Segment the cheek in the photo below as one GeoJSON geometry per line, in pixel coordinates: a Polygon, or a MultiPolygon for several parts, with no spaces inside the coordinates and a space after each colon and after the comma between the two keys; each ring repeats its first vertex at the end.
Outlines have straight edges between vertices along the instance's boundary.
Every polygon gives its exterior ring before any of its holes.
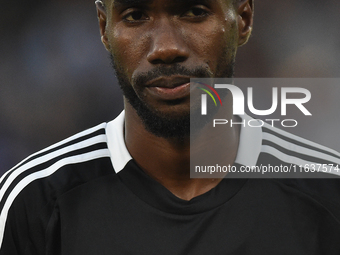
{"type": "Polygon", "coordinates": [[[138,66],[141,63],[142,59],[146,57],[147,39],[138,33],[128,32],[121,28],[117,27],[113,29],[113,32],[109,36],[109,40],[111,47],[111,53],[115,56],[115,60],[121,67],[130,79],[133,72],[138,66]]]}
{"type": "Polygon", "coordinates": [[[230,59],[234,55],[234,51],[236,43],[236,30],[237,32],[236,22],[233,16],[229,17],[229,14],[222,23],[220,20],[214,20],[210,22],[209,26],[203,26],[196,30],[191,30],[189,37],[196,39],[188,39],[188,43],[193,50],[194,54],[202,61],[208,65],[213,73],[218,65],[218,61],[222,58],[230,59]]]}

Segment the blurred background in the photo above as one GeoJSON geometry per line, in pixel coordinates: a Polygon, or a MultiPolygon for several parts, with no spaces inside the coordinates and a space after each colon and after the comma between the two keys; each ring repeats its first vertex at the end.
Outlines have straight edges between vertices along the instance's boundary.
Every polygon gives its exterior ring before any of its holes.
{"type": "MultiPolygon", "coordinates": [[[[49,145],[85,129],[114,118],[123,108],[122,97],[112,70],[108,56],[101,43],[98,28],[94,0],[25,0],[7,1],[1,0],[0,19],[0,175],[27,156],[49,145]]],[[[334,78],[339,77],[340,65],[340,0],[257,0],[255,4],[255,23],[252,37],[247,45],[239,49],[236,63],[236,77],[295,77],[334,78]]],[[[340,125],[338,98],[340,94],[340,86],[334,86],[314,87],[312,94],[313,98],[317,97],[310,106],[313,113],[313,122],[299,123],[299,127],[289,131],[340,151],[339,129],[340,125]]],[[[264,86],[255,91],[261,99],[262,92],[269,93],[264,86]]]]}

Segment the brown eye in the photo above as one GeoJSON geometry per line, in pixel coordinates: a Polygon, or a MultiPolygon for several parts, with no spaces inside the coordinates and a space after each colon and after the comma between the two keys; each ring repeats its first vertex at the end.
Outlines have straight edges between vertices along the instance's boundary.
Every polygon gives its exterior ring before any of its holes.
{"type": "Polygon", "coordinates": [[[204,9],[196,7],[191,8],[188,12],[187,10],[186,16],[193,17],[198,17],[205,16],[207,13],[208,12],[204,10],[204,9]]]}
{"type": "Polygon", "coordinates": [[[125,20],[130,21],[137,21],[141,20],[145,18],[143,12],[139,11],[134,11],[130,13],[124,17],[125,20]]]}

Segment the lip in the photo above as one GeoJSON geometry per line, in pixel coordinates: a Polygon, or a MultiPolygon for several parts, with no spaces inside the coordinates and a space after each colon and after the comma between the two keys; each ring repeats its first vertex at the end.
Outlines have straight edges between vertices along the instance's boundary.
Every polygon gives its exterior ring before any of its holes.
{"type": "Polygon", "coordinates": [[[155,79],[151,80],[146,83],[146,87],[151,87],[170,88],[174,88],[181,85],[188,83],[190,83],[190,77],[186,76],[181,76],[173,75],[175,76],[163,77],[159,77],[155,79]]]}
{"type": "Polygon", "coordinates": [[[166,100],[174,100],[184,98],[189,96],[190,94],[190,77],[180,76],[172,76],[168,77],[160,77],[152,80],[146,83],[146,89],[153,95],[161,99],[166,100]]]}

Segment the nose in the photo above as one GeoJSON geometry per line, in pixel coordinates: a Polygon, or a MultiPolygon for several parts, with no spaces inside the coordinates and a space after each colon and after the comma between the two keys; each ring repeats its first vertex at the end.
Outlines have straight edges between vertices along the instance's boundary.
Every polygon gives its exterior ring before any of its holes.
{"type": "Polygon", "coordinates": [[[151,37],[152,41],[149,53],[148,52],[147,59],[151,64],[172,64],[176,63],[183,62],[189,57],[189,50],[183,38],[179,29],[173,25],[171,20],[165,19],[159,21],[156,27],[152,30],[151,37]]]}

